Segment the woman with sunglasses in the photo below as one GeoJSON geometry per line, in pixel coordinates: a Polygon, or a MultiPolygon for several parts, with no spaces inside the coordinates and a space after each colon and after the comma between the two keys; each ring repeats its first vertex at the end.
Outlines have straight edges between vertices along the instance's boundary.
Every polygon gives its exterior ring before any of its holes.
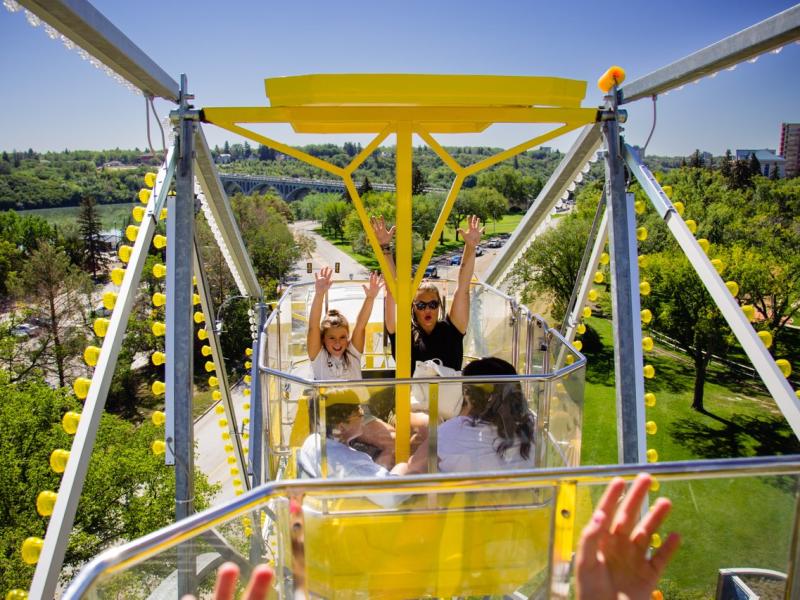
{"type": "MultiPolygon", "coordinates": [[[[483,230],[480,226],[480,219],[474,215],[467,218],[467,229],[457,229],[465,243],[459,270],[457,285],[448,314],[443,316],[443,307],[439,290],[434,283],[427,281],[421,283],[412,303],[412,345],[411,368],[412,374],[418,361],[440,359],[442,364],[456,370],[461,370],[463,359],[463,339],[469,322],[470,306],[469,287],[474,272],[476,252],[483,230]]],[[[384,220],[382,216],[371,218],[373,229],[394,276],[395,268],[391,250],[391,243],[395,230],[394,226],[387,230],[384,220]]],[[[395,351],[396,305],[387,288],[385,299],[385,324],[391,341],[393,355],[395,351]]]]}

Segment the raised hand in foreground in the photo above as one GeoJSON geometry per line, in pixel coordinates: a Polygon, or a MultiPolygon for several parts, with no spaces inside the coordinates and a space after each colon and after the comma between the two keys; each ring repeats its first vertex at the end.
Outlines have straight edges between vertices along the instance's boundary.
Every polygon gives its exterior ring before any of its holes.
{"type": "MultiPolygon", "coordinates": [[[[259,565],[253,569],[247,588],[242,596],[242,600],[266,600],[274,574],[272,570],[266,565],[259,565]]],[[[225,562],[218,570],[213,600],[233,600],[239,573],[239,567],[231,562],[225,562]]],[[[194,596],[188,595],[181,600],[194,600],[194,596]]]]}
{"type": "Polygon", "coordinates": [[[582,531],[576,559],[576,583],[578,600],[649,600],[664,570],[680,543],[679,535],[671,532],[662,546],[649,555],[649,548],[652,536],[663,522],[671,509],[671,502],[663,497],[656,500],[647,515],[639,521],[640,509],[653,479],[647,474],[638,474],[625,497],[620,500],[625,489],[625,482],[620,478],[615,478],[608,486],[591,520],[582,531]]]}

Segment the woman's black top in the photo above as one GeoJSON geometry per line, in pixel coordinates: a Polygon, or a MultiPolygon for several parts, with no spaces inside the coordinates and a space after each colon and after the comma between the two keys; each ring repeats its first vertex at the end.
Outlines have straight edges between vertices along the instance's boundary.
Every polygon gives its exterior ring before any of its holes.
{"type": "MultiPolygon", "coordinates": [[[[463,340],[464,336],[450,320],[449,315],[444,319],[437,322],[430,334],[426,334],[416,323],[412,323],[412,332],[411,373],[413,374],[417,361],[424,361],[436,358],[440,359],[443,365],[459,371],[462,369],[463,355],[463,340]]],[[[395,334],[389,334],[391,345],[392,355],[395,356],[395,334]]]]}

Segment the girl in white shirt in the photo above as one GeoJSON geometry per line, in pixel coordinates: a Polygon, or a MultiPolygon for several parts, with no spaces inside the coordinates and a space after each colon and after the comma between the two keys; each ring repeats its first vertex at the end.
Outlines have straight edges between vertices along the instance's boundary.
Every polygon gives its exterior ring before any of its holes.
{"type": "MultiPolygon", "coordinates": [[[[492,471],[534,468],[533,442],[534,438],[534,419],[518,381],[508,383],[464,384],[464,398],[461,413],[438,427],[438,455],[440,472],[492,471]]],[[[474,361],[463,369],[463,376],[494,375],[517,375],[516,371],[512,365],[495,356],[474,361]]]]}
{"type": "MultiPolygon", "coordinates": [[[[348,319],[336,309],[330,309],[322,319],[323,302],[325,295],[332,285],[333,270],[329,267],[324,267],[315,277],[315,294],[311,305],[307,338],[307,350],[315,380],[362,380],[361,367],[361,357],[365,344],[365,333],[374,302],[383,284],[382,279],[377,273],[371,273],[368,284],[363,286],[365,297],[351,334],[348,319]]],[[[374,459],[377,463],[390,470],[394,464],[394,428],[367,412],[364,418],[363,432],[358,439],[379,449],[381,453],[374,459]]]]}

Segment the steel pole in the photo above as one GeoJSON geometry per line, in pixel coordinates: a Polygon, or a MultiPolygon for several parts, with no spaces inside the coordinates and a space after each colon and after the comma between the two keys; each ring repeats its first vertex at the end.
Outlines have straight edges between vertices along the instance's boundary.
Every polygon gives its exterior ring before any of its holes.
{"type": "Polygon", "coordinates": [[[619,463],[641,463],[645,461],[644,403],[643,354],[641,343],[640,305],[635,212],[633,206],[633,196],[626,194],[625,172],[620,140],[615,88],[609,98],[608,109],[603,114],[602,133],[605,145],[605,192],[608,204],[608,212],[613,330],[614,334],[614,356],[616,391],[618,457],[619,463]]]}
{"type": "MultiPolygon", "coordinates": [[[[192,275],[194,236],[194,179],[193,148],[195,123],[187,117],[188,102],[191,98],[187,93],[187,77],[181,74],[181,104],[178,114],[177,128],[179,153],[176,172],[176,195],[168,200],[167,240],[166,323],[167,328],[166,347],[167,358],[166,383],[168,402],[174,409],[174,437],[172,441],[175,457],[175,517],[178,522],[194,513],[194,445],[192,405],[193,391],[193,362],[192,275]]],[[[178,547],[178,598],[194,593],[196,567],[192,541],[186,541],[178,547]]]]}

